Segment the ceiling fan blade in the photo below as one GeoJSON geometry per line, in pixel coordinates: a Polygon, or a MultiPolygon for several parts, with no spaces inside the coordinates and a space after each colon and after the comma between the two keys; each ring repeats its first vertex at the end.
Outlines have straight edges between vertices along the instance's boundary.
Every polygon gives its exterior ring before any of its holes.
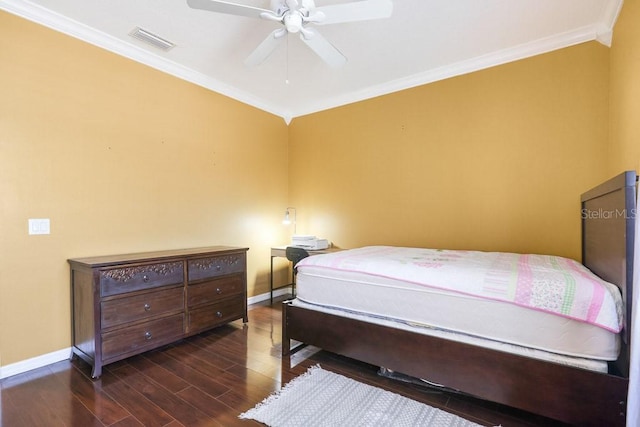
{"type": "Polygon", "coordinates": [[[221,13],[256,18],[261,18],[261,14],[265,13],[270,14],[274,14],[271,10],[233,3],[217,0],[187,0],[188,6],[194,9],[198,9],[221,13]]]}
{"type": "Polygon", "coordinates": [[[267,36],[261,43],[244,61],[245,65],[250,66],[256,66],[262,63],[275,49],[283,38],[288,32],[283,28],[274,31],[267,36]]]}
{"type": "Polygon", "coordinates": [[[347,62],[347,58],[325,38],[316,31],[310,28],[306,28],[301,34],[300,38],[305,43],[322,59],[330,66],[334,68],[338,68],[343,66],[347,62]]]}
{"type": "Polygon", "coordinates": [[[386,18],[390,17],[393,11],[393,4],[391,0],[362,0],[349,3],[339,4],[320,7],[316,7],[315,11],[321,12],[326,16],[318,24],[322,25],[378,19],[386,18]]]}

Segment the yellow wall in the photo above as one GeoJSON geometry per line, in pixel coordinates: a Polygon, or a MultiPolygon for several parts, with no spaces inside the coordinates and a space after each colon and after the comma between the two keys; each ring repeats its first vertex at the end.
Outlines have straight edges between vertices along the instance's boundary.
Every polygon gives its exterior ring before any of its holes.
{"type": "Polygon", "coordinates": [[[249,246],[249,291],[252,296],[268,291],[269,245],[284,242],[287,233],[280,225],[283,206],[297,206],[298,232],[325,236],[344,248],[368,244],[388,244],[555,253],[577,258],[579,254],[579,194],[607,177],[638,165],[639,153],[634,141],[638,56],[628,58],[624,46],[636,46],[637,32],[630,22],[638,20],[637,5],[625,4],[611,55],[611,144],[607,146],[609,127],[609,49],[594,42],[293,120],[288,130],[282,119],[0,11],[0,208],[0,367],[70,346],[68,257],[221,244],[249,246]],[[51,218],[51,236],[27,236],[27,218],[51,218]]]}
{"type": "Polygon", "coordinates": [[[636,1],[626,1],[616,24],[611,51],[611,123],[609,161],[609,174],[614,175],[623,170],[635,170],[640,171],[640,25],[640,4],[636,1]]]}
{"type": "Polygon", "coordinates": [[[298,208],[299,232],[324,236],[342,247],[381,244],[547,253],[580,258],[579,195],[606,177],[606,143],[608,131],[608,48],[593,42],[297,119],[290,125],[290,202],[298,208]]]}
{"type": "Polygon", "coordinates": [[[268,290],[269,246],[286,238],[280,221],[287,202],[287,126],[279,118],[82,42],[0,11],[0,208],[0,366],[70,347],[69,269],[66,260],[73,257],[226,244],[248,247],[249,295],[264,293],[268,290]],[[51,218],[51,235],[28,236],[28,218],[51,218]]]}

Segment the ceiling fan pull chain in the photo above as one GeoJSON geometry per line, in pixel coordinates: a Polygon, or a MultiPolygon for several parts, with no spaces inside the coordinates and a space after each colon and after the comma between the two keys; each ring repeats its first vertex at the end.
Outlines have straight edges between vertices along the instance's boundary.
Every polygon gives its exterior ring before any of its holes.
{"type": "Polygon", "coordinates": [[[289,37],[287,33],[286,44],[286,57],[285,74],[286,72],[285,80],[285,84],[289,86],[289,37]]]}

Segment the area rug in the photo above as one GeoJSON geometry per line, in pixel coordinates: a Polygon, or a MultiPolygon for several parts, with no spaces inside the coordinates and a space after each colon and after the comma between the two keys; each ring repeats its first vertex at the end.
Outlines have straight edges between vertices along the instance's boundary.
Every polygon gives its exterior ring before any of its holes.
{"type": "Polygon", "coordinates": [[[377,426],[383,427],[398,426],[470,427],[479,425],[444,411],[379,388],[365,384],[335,373],[322,369],[318,364],[309,368],[307,372],[291,381],[278,392],[270,396],[253,408],[238,417],[242,419],[252,419],[263,423],[271,427],[330,426],[368,427],[377,426]]]}

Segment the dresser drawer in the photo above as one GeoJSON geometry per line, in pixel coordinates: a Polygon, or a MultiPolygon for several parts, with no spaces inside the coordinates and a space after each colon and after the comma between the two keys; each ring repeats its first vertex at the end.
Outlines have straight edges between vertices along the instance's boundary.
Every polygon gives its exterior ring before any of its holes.
{"type": "Polygon", "coordinates": [[[244,307],[243,298],[236,297],[224,300],[217,303],[205,306],[189,311],[188,328],[189,332],[193,333],[209,329],[215,326],[221,325],[240,318],[244,317],[244,307]]]}
{"type": "Polygon", "coordinates": [[[102,357],[107,364],[110,359],[117,358],[122,355],[129,354],[135,354],[155,348],[162,345],[167,344],[181,338],[184,332],[183,314],[178,314],[138,324],[133,326],[119,329],[112,332],[103,333],[102,338],[102,357]]]}
{"type": "Polygon", "coordinates": [[[183,283],[184,280],[183,261],[177,261],[175,262],[157,263],[109,269],[100,271],[100,288],[101,296],[106,296],[119,294],[139,290],[175,284],[183,283]]]}
{"type": "Polygon", "coordinates": [[[238,295],[242,298],[244,290],[244,279],[242,275],[236,274],[236,275],[219,278],[206,281],[195,284],[189,284],[187,290],[187,302],[189,308],[205,304],[215,303],[220,300],[231,296],[238,295]]]}
{"type": "Polygon", "coordinates": [[[221,276],[236,273],[245,272],[245,253],[240,254],[231,254],[188,260],[188,280],[193,281],[221,276]]]}
{"type": "Polygon", "coordinates": [[[142,320],[167,313],[181,311],[184,309],[184,292],[183,287],[176,287],[168,289],[160,290],[137,295],[103,301],[101,304],[101,328],[108,328],[131,322],[142,320]]]}

